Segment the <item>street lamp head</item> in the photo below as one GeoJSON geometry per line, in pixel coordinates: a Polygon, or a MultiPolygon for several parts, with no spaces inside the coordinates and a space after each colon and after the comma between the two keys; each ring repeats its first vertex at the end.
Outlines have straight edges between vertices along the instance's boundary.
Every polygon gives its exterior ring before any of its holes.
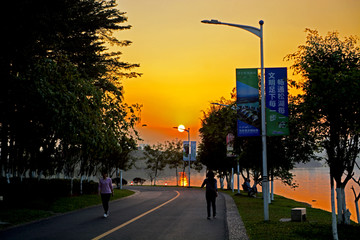
{"type": "Polygon", "coordinates": [[[264,23],[263,19],[262,21],[261,19],[259,22],[260,25],[263,25],[264,23]]]}
{"type": "Polygon", "coordinates": [[[210,24],[219,24],[221,23],[217,20],[214,19],[210,20],[204,20],[200,21],[203,23],[210,24]]]}
{"type": "Polygon", "coordinates": [[[221,104],[217,103],[211,103],[209,104],[221,106],[221,104]]]}

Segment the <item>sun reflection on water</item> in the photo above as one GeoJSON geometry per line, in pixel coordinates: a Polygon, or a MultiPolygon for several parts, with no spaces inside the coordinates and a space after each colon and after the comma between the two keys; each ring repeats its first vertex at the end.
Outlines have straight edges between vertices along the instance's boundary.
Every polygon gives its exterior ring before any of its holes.
{"type": "Polygon", "coordinates": [[[179,172],[180,178],[179,182],[179,186],[188,186],[188,180],[185,172],[179,172]]]}

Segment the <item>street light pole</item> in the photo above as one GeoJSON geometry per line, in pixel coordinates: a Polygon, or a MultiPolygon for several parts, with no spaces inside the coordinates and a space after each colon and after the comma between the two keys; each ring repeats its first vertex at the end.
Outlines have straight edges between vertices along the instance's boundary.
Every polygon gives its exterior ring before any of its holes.
{"type": "Polygon", "coordinates": [[[261,63],[261,109],[262,137],[262,147],[263,169],[263,188],[264,186],[263,194],[265,194],[265,196],[263,196],[264,202],[264,218],[265,220],[269,220],[268,204],[269,204],[269,186],[267,170],[267,152],[266,131],[266,119],[265,115],[266,113],[265,98],[265,94],[264,63],[263,42],[263,26],[264,22],[261,20],[260,22],[259,20],[261,34],[260,41],[261,63]],[[266,207],[267,211],[265,213],[265,209],[266,207]]]}
{"type": "Polygon", "coordinates": [[[191,159],[190,159],[191,157],[190,152],[191,148],[190,135],[190,128],[186,129],[185,128],[181,125],[178,127],[172,127],[178,129],[179,133],[180,132],[186,131],[188,134],[189,150],[189,159],[188,163],[189,161],[188,170],[188,186],[190,189],[190,165],[191,161],[190,163],[191,159]],[[180,126],[182,126],[183,128],[180,129],[180,126]]]}
{"type": "Polygon", "coordinates": [[[260,28],[244,25],[228,23],[221,22],[217,20],[211,19],[213,20],[204,20],[200,22],[208,24],[213,24],[226,25],[243,29],[250,32],[254,34],[260,38],[260,44],[261,66],[261,123],[262,129],[261,133],[262,141],[262,152],[263,178],[262,182],[264,206],[264,220],[267,221],[269,220],[269,211],[268,207],[269,201],[269,191],[267,171],[267,153],[266,134],[265,111],[265,88],[264,69],[264,65],[263,42],[263,28],[264,20],[259,20],[260,28]]]}
{"type": "MultiPolygon", "coordinates": [[[[190,128],[187,129],[189,130],[184,130],[188,132],[188,136],[189,148],[189,155],[191,150],[190,134],[190,128]]],[[[188,172],[189,182],[188,186],[190,189],[190,166],[191,156],[190,154],[189,159],[188,172]]]]}

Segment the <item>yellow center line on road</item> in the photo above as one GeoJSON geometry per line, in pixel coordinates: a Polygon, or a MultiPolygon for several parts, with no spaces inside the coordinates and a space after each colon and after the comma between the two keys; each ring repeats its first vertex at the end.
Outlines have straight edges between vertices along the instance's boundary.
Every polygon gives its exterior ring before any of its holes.
{"type": "Polygon", "coordinates": [[[93,240],[98,240],[120,229],[137,220],[154,211],[171,202],[180,196],[180,194],[177,190],[177,195],[173,198],[158,206],[136,217],[114,228],[92,239],[93,240]]]}

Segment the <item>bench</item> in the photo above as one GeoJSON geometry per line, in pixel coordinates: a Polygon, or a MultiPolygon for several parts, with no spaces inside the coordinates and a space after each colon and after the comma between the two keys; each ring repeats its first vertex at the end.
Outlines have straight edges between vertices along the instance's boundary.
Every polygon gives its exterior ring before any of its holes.
{"type": "Polygon", "coordinates": [[[292,208],[291,213],[291,221],[295,221],[300,222],[306,221],[306,208],[292,208]]]}

